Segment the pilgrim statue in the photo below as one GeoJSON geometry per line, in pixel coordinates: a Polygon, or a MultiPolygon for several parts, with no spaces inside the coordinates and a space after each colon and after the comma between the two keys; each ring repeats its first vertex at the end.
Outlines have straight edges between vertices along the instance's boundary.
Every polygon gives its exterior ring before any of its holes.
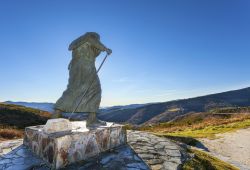
{"type": "Polygon", "coordinates": [[[105,123],[97,119],[96,115],[100,105],[101,99],[101,87],[100,82],[95,65],[95,60],[98,55],[102,52],[107,52],[107,56],[111,54],[112,50],[104,46],[100,41],[100,37],[97,33],[93,32],[88,32],[81,36],[72,42],[69,46],[69,50],[72,51],[72,59],[68,65],[69,75],[68,83],[67,88],[63,93],[61,97],[57,101],[54,107],[55,111],[55,115],[59,115],[63,112],[73,113],[88,113],[87,120],[87,126],[105,124],[105,123]]]}

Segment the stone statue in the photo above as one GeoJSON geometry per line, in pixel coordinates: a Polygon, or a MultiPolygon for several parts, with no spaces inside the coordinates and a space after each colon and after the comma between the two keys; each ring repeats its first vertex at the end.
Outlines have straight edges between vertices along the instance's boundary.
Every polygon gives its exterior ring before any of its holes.
{"type": "Polygon", "coordinates": [[[55,114],[59,115],[63,112],[88,113],[87,126],[94,124],[100,124],[103,123],[96,118],[96,114],[99,108],[101,100],[101,87],[100,82],[95,66],[95,60],[98,55],[102,52],[106,51],[109,56],[112,52],[111,49],[105,47],[100,41],[100,37],[97,33],[93,32],[88,32],[81,36],[72,42],[69,46],[69,50],[72,51],[72,59],[68,67],[69,71],[69,76],[67,88],[62,95],[57,101],[55,105],[55,114]],[[82,97],[84,93],[84,97],[82,97]]]}

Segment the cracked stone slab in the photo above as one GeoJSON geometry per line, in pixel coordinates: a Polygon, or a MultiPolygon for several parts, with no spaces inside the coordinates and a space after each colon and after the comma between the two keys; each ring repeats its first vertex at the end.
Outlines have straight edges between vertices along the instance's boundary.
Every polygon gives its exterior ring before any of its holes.
{"type": "Polygon", "coordinates": [[[128,139],[128,143],[136,152],[143,160],[143,161],[147,163],[150,168],[154,170],[168,170],[166,169],[172,170],[176,169],[175,170],[179,169],[183,162],[180,146],[170,140],[166,138],[159,137],[152,134],[146,132],[136,131],[128,131],[127,134],[128,139]]]}
{"type": "MultiPolygon", "coordinates": [[[[88,161],[81,161],[77,163],[69,165],[61,169],[70,170],[78,169],[85,170],[94,169],[99,170],[97,169],[110,170],[119,170],[117,169],[126,170],[150,170],[147,164],[143,162],[143,160],[133,151],[129,145],[125,145],[106,153],[102,153],[99,157],[93,158],[88,161]]],[[[50,167],[46,164],[47,163],[35,155],[25,146],[21,145],[12,151],[0,157],[0,170],[25,170],[29,169],[36,170],[50,170],[50,167]]]]}
{"type": "Polygon", "coordinates": [[[44,164],[44,163],[40,158],[36,156],[29,150],[23,145],[21,145],[19,146],[11,151],[11,152],[4,154],[0,156],[0,169],[6,170],[10,170],[21,169],[19,170],[29,169],[37,165],[44,164]]]}
{"type": "Polygon", "coordinates": [[[19,146],[23,143],[23,140],[22,139],[18,139],[16,140],[12,140],[4,141],[0,142],[0,156],[4,154],[8,153],[13,150],[19,146]]]}

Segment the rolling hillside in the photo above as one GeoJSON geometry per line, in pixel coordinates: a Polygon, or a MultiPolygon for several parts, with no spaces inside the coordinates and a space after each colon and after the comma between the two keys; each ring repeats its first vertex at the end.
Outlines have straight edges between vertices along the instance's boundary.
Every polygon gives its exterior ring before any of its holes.
{"type": "Polygon", "coordinates": [[[170,121],[149,126],[147,125],[141,126],[137,129],[153,132],[159,135],[167,136],[171,136],[199,138],[215,138],[216,134],[222,134],[220,133],[230,132],[250,127],[250,107],[231,107],[229,108],[213,109],[208,112],[190,113],[183,115],[181,115],[170,121]],[[225,111],[231,111],[229,112],[223,112],[225,111]]]}
{"type": "Polygon", "coordinates": [[[33,102],[19,102],[7,101],[3,103],[10,104],[11,104],[23,106],[32,108],[45,111],[52,113],[53,111],[54,105],[53,103],[49,103],[43,102],[45,103],[33,102]]]}
{"type": "MultiPolygon", "coordinates": [[[[139,104],[135,104],[124,106],[117,106],[102,108],[99,110],[100,112],[98,115],[99,119],[107,121],[112,122],[128,123],[136,125],[155,124],[163,122],[167,122],[172,120],[179,116],[194,112],[204,112],[208,111],[212,109],[230,107],[239,107],[250,106],[250,87],[243,89],[225,92],[198,97],[186,99],[172,101],[159,103],[139,104]]],[[[47,111],[52,112],[53,108],[53,103],[38,103],[16,102],[5,102],[14,104],[21,105],[47,111]]],[[[230,110],[225,111],[230,113],[230,110]]]]}
{"type": "Polygon", "coordinates": [[[36,109],[26,107],[17,105],[0,103],[0,126],[15,127],[19,129],[23,129],[28,126],[36,125],[45,124],[48,119],[49,119],[51,114],[48,112],[36,109]]]}
{"type": "Polygon", "coordinates": [[[50,117],[51,114],[48,112],[40,110],[12,104],[0,103],[0,141],[2,140],[18,138],[22,138],[23,134],[24,127],[31,126],[45,124],[50,117]]]}
{"type": "Polygon", "coordinates": [[[164,122],[173,120],[174,118],[191,112],[203,112],[208,111],[215,108],[228,107],[232,107],[240,106],[238,107],[250,106],[250,87],[242,89],[214,94],[198,97],[160,103],[150,104],[143,106],[135,108],[124,109],[120,110],[111,110],[108,112],[101,112],[98,117],[103,120],[109,121],[120,122],[124,122],[137,125],[164,122]]]}

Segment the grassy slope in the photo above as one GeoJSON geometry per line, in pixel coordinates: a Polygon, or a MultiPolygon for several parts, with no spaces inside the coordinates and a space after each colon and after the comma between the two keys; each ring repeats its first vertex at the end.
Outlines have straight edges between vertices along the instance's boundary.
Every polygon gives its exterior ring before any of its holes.
{"type": "Polygon", "coordinates": [[[8,139],[19,138],[23,136],[23,129],[28,126],[43,124],[50,118],[50,113],[48,112],[43,111],[35,109],[17,105],[0,103],[0,139],[8,139]]]}
{"type": "MultiPolygon", "coordinates": [[[[214,109],[212,112],[202,113],[192,113],[178,118],[171,122],[163,123],[157,125],[151,126],[144,126],[139,129],[142,130],[153,132],[159,135],[181,136],[197,138],[204,138],[202,137],[210,138],[214,138],[216,134],[234,131],[240,129],[250,127],[250,113],[227,114],[222,114],[221,110],[217,110],[215,113],[214,109]]],[[[232,113],[232,108],[230,112],[232,113]]],[[[239,111],[239,109],[236,110],[239,111]]]]}
{"type": "MultiPolygon", "coordinates": [[[[140,127],[140,131],[141,130],[152,132],[160,136],[165,136],[171,139],[183,142],[187,144],[196,145],[197,140],[193,138],[199,138],[203,137],[210,138],[215,138],[216,134],[238,130],[238,129],[250,127],[250,107],[239,107],[235,108],[231,107],[226,107],[228,108],[214,109],[208,112],[196,113],[192,113],[181,116],[177,118],[170,122],[162,123],[152,126],[148,126],[140,127]]],[[[186,162],[183,167],[184,170],[221,170],[227,169],[228,170],[238,170],[229,164],[222,161],[204,152],[192,149],[187,150],[195,156],[192,159],[186,162]]]]}
{"type": "Polygon", "coordinates": [[[219,113],[217,114],[222,113],[250,113],[250,107],[223,107],[225,108],[221,108],[213,109],[209,112],[214,113],[219,113]]]}
{"type": "Polygon", "coordinates": [[[239,170],[239,169],[231,165],[216,158],[204,152],[193,149],[190,149],[189,152],[194,154],[194,157],[190,160],[186,162],[183,166],[183,170],[219,170],[239,170]]]}
{"type": "Polygon", "coordinates": [[[222,125],[210,125],[206,127],[196,128],[188,128],[182,131],[176,132],[172,132],[168,133],[168,135],[177,136],[184,136],[198,138],[208,138],[212,139],[216,137],[215,135],[218,134],[228,132],[236,131],[236,130],[248,127],[250,127],[250,119],[248,119],[246,120],[240,121],[226,124],[222,125]]]}
{"type": "Polygon", "coordinates": [[[156,123],[170,121],[178,116],[186,114],[190,112],[205,112],[211,109],[216,108],[224,107],[239,106],[241,107],[246,106],[250,106],[250,87],[244,89],[215,94],[198,97],[186,99],[172,101],[160,103],[153,103],[145,105],[141,107],[130,109],[125,109],[113,110],[99,115],[102,120],[109,121],[127,123],[135,125],[155,124],[156,123]]]}

